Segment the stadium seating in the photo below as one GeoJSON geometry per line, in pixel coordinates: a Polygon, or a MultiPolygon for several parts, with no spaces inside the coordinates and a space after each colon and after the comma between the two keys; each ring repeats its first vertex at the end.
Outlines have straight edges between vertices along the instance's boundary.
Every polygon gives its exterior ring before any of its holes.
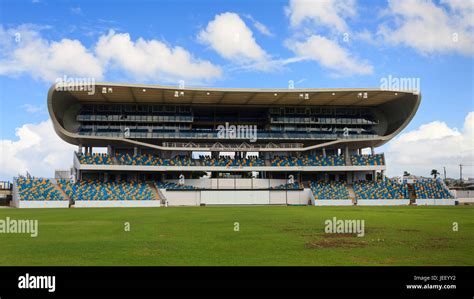
{"type": "Polygon", "coordinates": [[[66,180],[59,180],[58,184],[71,199],[75,200],[157,200],[150,186],[145,183],[140,181],[124,182],[107,182],[96,180],[84,180],[73,183],[66,180]]]}
{"type": "Polygon", "coordinates": [[[264,160],[260,159],[256,156],[252,156],[245,158],[232,158],[228,156],[221,156],[218,158],[211,158],[208,156],[200,156],[201,164],[204,166],[223,166],[227,167],[242,166],[265,166],[264,160]]]}
{"type": "Polygon", "coordinates": [[[360,181],[353,184],[354,191],[357,199],[408,199],[408,189],[406,184],[399,184],[396,182],[386,179],[388,180],[375,182],[371,181],[360,181]]]}
{"type": "Polygon", "coordinates": [[[419,180],[415,182],[414,187],[415,193],[417,198],[424,199],[452,199],[453,197],[448,190],[444,187],[442,183],[436,180],[426,179],[428,180],[419,180]]]}
{"type": "Polygon", "coordinates": [[[374,155],[352,155],[351,158],[352,165],[357,166],[371,166],[384,165],[384,161],[383,154],[376,154],[374,155]]]}
{"type": "Polygon", "coordinates": [[[167,159],[161,158],[157,156],[148,154],[144,155],[117,154],[117,160],[120,164],[127,165],[153,166],[188,166],[195,165],[194,161],[191,158],[182,156],[177,156],[171,159],[167,159]]]}
{"type": "Polygon", "coordinates": [[[303,184],[298,182],[296,182],[292,183],[283,184],[273,187],[271,187],[271,189],[280,190],[280,189],[287,190],[300,190],[304,188],[303,184]]]}
{"type": "Polygon", "coordinates": [[[271,165],[279,167],[284,166],[345,166],[344,156],[333,155],[329,155],[325,157],[321,155],[302,155],[304,156],[297,157],[277,156],[271,161],[271,165]]]}
{"type": "Polygon", "coordinates": [[[93,154],[88,154],[78,153],[77,157],[78,157],[80,163],[83,164],[104,165],[106,165],[113,164],[113,160],[109,155],[105,154],[101,154],[97,153],[93,154]]]}
{"type": "Polygon", "coordinates": [[[350,198],[348,190],[345,182],[330,182],[310,181],[310,187],[312,191],[313,195],[316,200],[327,200],[346,199],[350,198]]]}
{"type": "Polygon", "coordinates": [[[179,185],[174,183],[168,182],[154,182],[155,187],[158,189],[162,189],[181,190],[193,190],[197,189],[196,187],[188,185],[179,185]]]}
{"type": "Polygon", "coordinates": [[[65,199],[61,192],[57,190],[53,183],[49,179],[35,178],[24,178],[22,177],[17,179],[17,185],[19,194],[21,200],[49,200],[56,201],[65,200],[65,199]]]}

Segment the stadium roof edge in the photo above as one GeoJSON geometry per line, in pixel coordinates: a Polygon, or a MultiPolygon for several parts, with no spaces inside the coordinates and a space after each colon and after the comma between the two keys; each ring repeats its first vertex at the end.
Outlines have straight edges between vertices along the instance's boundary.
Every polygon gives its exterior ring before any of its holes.
{"type": "Polygon", "coordinates": [[[135,84],[100,82],[88,82],[69,82],[53,84],[50,89],[57,92],[66,91],[80,102],[100,102],[123,103],[127,102],[171,104],[234,105],[305,105],[310,106],[315,105],[354,106],[375,106],[404,97],[411,96],[419,97],[420,93],[416,91],[402,91],[377,88],[307,88],[303,89],[265,88],[227,88],[205,87],[186,87],[143,84],[135,84]]]}

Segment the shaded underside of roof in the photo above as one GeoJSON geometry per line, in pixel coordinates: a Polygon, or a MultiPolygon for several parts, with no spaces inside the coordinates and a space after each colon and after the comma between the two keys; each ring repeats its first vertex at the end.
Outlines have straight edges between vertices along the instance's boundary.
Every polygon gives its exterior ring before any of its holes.
{"type": "Polygon", "coordinates": [[[166,86],[148,85],[138,85],[103,83],[95,83],[93,91],[87,86],[81,91],[78,85],[68,85],[58,92],[68,92],[80,102],[125,103],[143,103],[203,105],[260,105],[267,106],[278,105],[307,106],[376,106],[408,96],[418,96],[416,93],[375,89],[270,89],[240,89],[218,88],[182,88],[166,86]]]}

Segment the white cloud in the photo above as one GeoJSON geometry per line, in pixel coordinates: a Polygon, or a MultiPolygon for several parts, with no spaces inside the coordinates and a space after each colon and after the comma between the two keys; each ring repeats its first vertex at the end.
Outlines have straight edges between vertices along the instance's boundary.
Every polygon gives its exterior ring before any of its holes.
{"type": "Polygon", "coordinates": [[[275,35],[269,30],[267,26],[260,22],[256,20],[252,17],[253,16],[248,14],[243,16],[250,20],[257,31],[258,31],[262,34],[271,37],[275,35]]]}
{"type": "Polygon", "coordinates": [[[271,32],[270,31],[267,26],[257,21],[254,21],[253,25],[258,31],[264,35],[269,36],[273,36],[275,35],[271,32]]]}
{"type": "Polygon", "coordinates": [[[203,43],[210,46],[214,50],[223,57],[234,62],[245,64],[248,63],[263,62],[267,60],[268,56],[266,52],[257,44],[252,32],[241,18],[235,13],[227,12],[215,16],[213,20],[208,23],[207,27],[198,33],[198,40],[203,43]]]}
{"type": "Polygon", "coordinates": [[[98,58],[107,66],[111,66],[129,72],[139,79],[144,79],[155,80],[158,78],[169,80],[173,77],[181,79],[207,80],[221,76],[221,69],[208,61],[194,59],[188,51],[181,47],[170,48],[163,42],[156,40],[145,40],[141,38],[133,42],[128,33],[116,33],[112,30],[106,35],[100,37],[95,49],[98,58]]]}
{"type": "Polygon", "coordinates": [[[28,171],[32,176],[53,177],[55,169],[68,169],[72,164],[73,151],[76,147],[69,144],[60,139],[54,131],[51,121],[49,120],[36,124],[26,124],[21,127],[16,129],[16,135],[19,140],[0,140],[0,176],[0,180],[11,180],[13,176],[20,174],[24,174],[28,171]]]}
{"type": "Polygon", "coordinates": [[[41,32],[44,28],[35,27],[30,25],[23,25],[16,28],[5,29],[0,24],[0,75],[15,76],[27,74],[35,78],[50,82],[54,82],[56,78],[65,76],[76,77],[91,77],[98,81],[103,79],[105,73],[111,70],[123,71],[127,77],[131,76],[134,80],[151,80],[155,81],[160,79],[169,81],[178,79],[205,80],[221,77],[221,69],[208,61],[196,59],[185,49],[181,47],[170,47],[158,40],[146,40],[139,38],[135,41],[131,40],[130,35],[126,33],[117,33],[110,31],[105,35],[100,36],[94,48],[90,49],[86,48],[79,40],[63,39],[59,41],[50,41],[42,37],[41,32]]]}
{"type": "Polygon", "coordinates": [[[38,105],[28,104],[29,103],[19,106],[22,108],[27,112],[31,114],[43,113],[46,112],[45,107],[44,105],[38,105]]]}
{"type": "MultiPolygon", "coordinates": [[[[455,128],[450,128],[445,122],[437,121],[422,125],[418,129],[402,134],[390,142],[386,151],[387,167],[389,176],[401,175],[406,170],[412,174],[419,175],[429,176],[432,169],[437,169],[441,174],[445,165],[449,177],[459,177],[459,164],[474,165],[474,112],[470,112],[466,115],[462,132],[455,128]]],[[[474,177],[474,166],[464,168],[463,172],[465,176],[474,177]]]]}
{"type": "Polygon", "coordinates": [[[439,6],[428,0],[389,0],[389,4],[385,14],[388,15],[391,22],[387,22],[379,26],[378,33],[387,42],[396,45],[402,45],[413,48],[422,53],[438,53],[455,52],[466,55],[470,55],[474,53],[474,2],[461,0],[443,0],[439,6]]]}
{"type": "Polygon", "coordinates": [[[77,40],[65,39],[58,41],[49,41],[41,37],[40,33],[34,27],[28,26],[22,26],[6,30],[0,25],[0,75],[8,75],[15,76],[27,73],[33,77],[42,79],[46,81],[54,81],[56,77],[61,77],[66,74],[72,76],[102,78],[103,72],[101,65],[97,58],[77,40]]]}
{"type": "Polygon", "coordinates": [[[343,48],[336,42],[319,35],[312,35],[302,42],[290,40],[286,42],[287,47],[291,49],[301,60],[313,60],[318,62],[323,67],[333,70],[335,75],[342,76],[346,76],[354,74],[371,74],[373,71],[373,67],[368,62],[360,61],[354,57],[344,48],[343,48]]]}
{"type": "Polygon", "coordinates": [[[356,16],[356,4],[354,0],[324,0],[320,1],[298,0],[291,0],[288,7],[285,10],[290,20],[290,24],[295,27],[307,20],[318,26],[322,26],[341,32],[348,32],[349,29],[345,19],[356,16]]]}

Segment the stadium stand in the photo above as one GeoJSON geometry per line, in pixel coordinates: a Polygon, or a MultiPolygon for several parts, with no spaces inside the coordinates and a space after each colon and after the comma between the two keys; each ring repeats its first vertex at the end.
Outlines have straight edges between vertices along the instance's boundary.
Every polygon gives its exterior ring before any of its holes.
{"type": "Polygon", "coordinates": [[[113,164],[113,160],[109,155],[105,154],[93,153],[95,154],[88,154],[78,153],[77,156],[81,164],[105,165],[113,164]]]}
{"type": "Polygon", "coordinates": [[[73,183],[67,180],[58,180],[58,184],[71,199],[75,200],[157,200],[149,185],[141,181],[119,182],[105,182],[98,180],[84,180],[73,183]]]}
{"type": "Polygon", "coordinates": [[[141,165],[146,166],[161,165],[163,164],[163,160],[158,158],[157,156],[149,155],[138,155],[122,154],[118,154],[117,156],[117,160],[120,164],[127,165],[141,165]]]}
{"type": "Polygon", "coordinates": [[[352,155],[351,158],[352,165],[357,166],[373,166],[384,165],[384,161],[383,154],[376,154],[374,155],[352,155]]]}
{"type": "Polygon", "coordinates": [[[387,179],[388,180],[375,182],[371,181],[358,181],[353,184],[354,191],[357,199],[404,199],[408,198],[408,190],[406,184],[399,184],[387,179]]]}
{"type": "MultiPolygon", "coordinates": [[[[161,158],[157,156],[148,154],[144,155],[116,154],[116,158],[118,163],[124,165],[130,165],[153,166],[188,166],[195,165],[194,161],[190,157],[179,156],[169,159],[161,158]]],[[[106,154],[85,154],[79,153],[78,158],[81,164],[104,165],[109,165],[114,164],[113,157],[106,154]]]]}
{"type": "Polygon", "coordinates": [[[349,199],[349,192],[345,182],[332,182],[310,181],[310,187],[312,192],[315,199],[326,200],[349,199]]]}
{"type": "Polygon", "coordinates": [[[284,166],[345,166],[344,156],[333,155],[329,155],[325,157],[321,155],[304,155],[299,157],[277,156],[271,161],[271,165],[279,167],[284,166]]]}
{"type": "MultiPolygon", "coordinates": [[[[66,198],[69,205],[74,207],[97,206],[109,207],[136,206],[155,206],[159,204],[182,205],[184,197],[188,205],[200,205],[212,202],[220,204],[265,203],[307,204],[315,199],[346,199],[350,205],[355,199],[408,199],[408,184],[414,200],[416,196],[412,183],[400,185],[394,181],[372,182],[374,178],[385,175],[386,168],[384,154],[356,155],[370,149],[371,153],[396,135],[399,129],[407,125],[420,104],[420,94],[411,92],[398,92],[370,89],[362,92],[360,88],[334,91],[313,89],[303,90],[219,89],[193,88],[178,90],[158,86],[111,83],[99,83],[96,87],[104,93],[112,93],[105,103],[101,97],[84,93],[72,93],[54,87],[48,95],[48,105],[55,132],[65,141],[78,147],[72,170],[55,177],[69,180],[50,181],[42,179],[35,181],[19,180],[16,196],[28,199],[66,198]],[[127,200],[146,200],[155,199],[160,202],[117,202],[127,200]],[[181,175],[190,179],[186,185],[178,184],[181,175]],[[107,149],[107,154],[97,154],[99,146],[107,149]],[[300,182],[285,184],[296,176],[300,182]],[[284,201],[280,190],[288,190],[284,201]],[[165,189],[175,191],[167,193],[156,189],[165,189]],[[181,192],[195,189],[200,192],[181,192]],[[209,192],[220,188],[223,192],[209,192]],[[262,200],[262,194],[269,197],[262,200]],[[359,179],[364,181],[352,183],[359,179]]],[[[435,183],[421,182],[416,186],[418,197],[446,197],[435,183]]],[[[63,202],[28,202],[24,206],[53,206],[63,202]]],[[[323,205],[342,205],[342,201],[318,202],[323,205]]],[[[388,204],[400,204],[393,201],[388,204]]]]}
{"type": "Polygon", "coordinates": [[[424,199],[452,199],[453,197],[448,190],[444,187],[442,183],[436,180],[426,179],[428,180],[419,180],[415,182],[414,187],[415,193],[417,198],[424,199]]]}
{"type": "Polygon", "coordinates": [[[246,158],[232,158],[228,156],[221,156],[218,158],[212,158],[208,156],[200,156],[200,160],[202,165],[207,166],[224,166],[228,167],[241,166],[265,166],[265,161],[255,156],[250,156],[246,158]]]}
{"type": "Polygon", "coordinates": [[[56,201],[65,200],[60,191],[56,189],[54,185],[49,179],[39,178],[28,178],[20,177],[16,181],[21,200],[26,200],[30,201],[35,200],[47,200],[56,201]]]}

